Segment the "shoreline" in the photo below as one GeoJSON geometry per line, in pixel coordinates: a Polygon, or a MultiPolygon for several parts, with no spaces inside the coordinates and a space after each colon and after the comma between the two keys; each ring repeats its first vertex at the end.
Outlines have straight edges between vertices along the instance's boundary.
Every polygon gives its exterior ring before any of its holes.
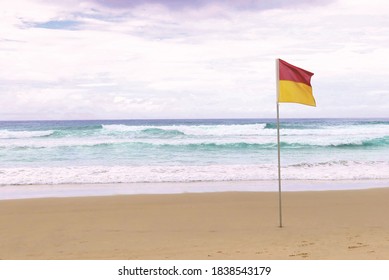
{"type": "MultiPolygon", "coordinates": [[[[274,180],[265,180],[261,181],[212,181],[190,182],[133,183],[118,183],[84,184],[32,185],[8,185],[0,186],[0,200],[28,199],[37,198],[82,197],[128,195],[161,194],[171,194],[236,192],[278,192],[278,181],[274,180]]],[[[282,192],[326,191],[347,190],[361,190],[368,189],[385,188],[389,186],[389,180],[374,180],[369,179],[365,180],[295,180],[282,180],[282,192]]]]}
{"type": "Polygon", "coordinates": [[[324,259],[347,259],[351,260],[378,259],[389,260],[389,221],[385,214],[389,212],[387,200],[389,196],[389,188],[378,189],[314,192],[284,192],[283,197],[283,206],[284,228],[278,228],[278,205],[277,192],[233,192],[151,195],[125,195],[90,197],[47,198],[0,201],[0,259],[216,259],[276,259],[281,260],[324,259]]]}

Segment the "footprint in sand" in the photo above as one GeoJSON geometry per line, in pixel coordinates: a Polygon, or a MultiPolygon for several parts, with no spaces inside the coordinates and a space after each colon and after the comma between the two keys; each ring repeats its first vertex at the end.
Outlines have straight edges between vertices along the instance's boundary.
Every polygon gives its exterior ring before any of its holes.
{"type": "Polygon", "coordinates": [[[300,242],[302,243],[296,246],[300,247],[305,247],[310,246],[316,244],[313,242],[309,242],[304,240],[300,242]]]}
{"type": "Polygon", "coordinates": [[[308,257],[308,253],[304,253],[306,252],[297,254],[297,256],[301,256],[303,258],[307,258],[308,257]]]}
{"type": "Polygon", "coordinates": [[[302,252],[300,253],[288,255],[291,257],[297,257],[308,258],[309,254],[305,252],[302,252]]]}
{"type": "Polygon", "coordinates": [[[254,253],[258,255],[268,253],[268,251],[266,250],[264,251],[258,251],[254,253]]]}
{"type": "Polygon", "coordinates": [[[355,245],[348,246],[348,249],[355,249],[369,246],[369,245],[361,243],[362,242],[357,242],[359,243],[355,243],[357,244],[355,245]]]}

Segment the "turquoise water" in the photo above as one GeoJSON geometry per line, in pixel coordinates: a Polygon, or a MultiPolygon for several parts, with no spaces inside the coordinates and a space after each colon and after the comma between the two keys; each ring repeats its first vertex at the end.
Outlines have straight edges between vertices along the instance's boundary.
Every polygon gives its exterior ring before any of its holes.
{"type": "MultiPolygon", "coordinates": [[[[0,122],[0,185],[9,185],[87,183],[152,182],[234,181],[277,180],[277,157],[276,124],[274,119],[224,119],[222,120],[120,120],[0,122]]],[[[281,146],[283,179],[288,180],[348,180],[389,179],[389,119],[288,119],[281,121],[281,146]]]]}

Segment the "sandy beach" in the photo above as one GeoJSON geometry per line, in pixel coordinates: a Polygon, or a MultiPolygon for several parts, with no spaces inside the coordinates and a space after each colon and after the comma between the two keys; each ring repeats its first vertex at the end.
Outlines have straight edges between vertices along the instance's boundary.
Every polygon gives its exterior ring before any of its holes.
{"type": "Polygon", "coordinates": [[[188,194],[141,195],[5,200],[0,201],[0,259],[263,259],[322,259],[389,259],[389,188],[345,191],[289,192],[283,194],[284,212],[284,228],[278,228],[278,194],[270,192],[235,192],[188,194]]]}

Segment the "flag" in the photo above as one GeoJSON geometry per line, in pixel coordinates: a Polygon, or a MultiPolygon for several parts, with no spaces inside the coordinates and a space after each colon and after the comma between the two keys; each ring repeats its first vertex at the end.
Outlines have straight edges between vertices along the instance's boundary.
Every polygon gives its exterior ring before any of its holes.
{"type": "Polygon", "coordinates": [[[313,106],[317,106],[312,92],[312,87],[310,83],[311,77],[315,74],[308,71],[295,66],[290,64],[285,61],[278,59],[279,80],[278,81],[279,85],[278,102],[298,103],[313,106]]]}

